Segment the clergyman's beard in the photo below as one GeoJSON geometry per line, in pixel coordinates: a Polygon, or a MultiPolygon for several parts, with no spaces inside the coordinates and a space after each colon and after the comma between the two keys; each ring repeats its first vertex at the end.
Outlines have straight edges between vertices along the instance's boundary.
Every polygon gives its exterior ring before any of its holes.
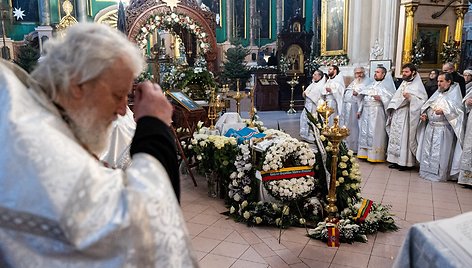
{"type": "Polygon", "coordinates": [[[71,125],[71,129],[78,139],[83,144],[93,153],[97,155],[101,154],[108,144],[109,133],[110,129],[111,123],[106,123],[97,119],[96,108],[92,107],[87,107],[82,110],[76,112],[69,115],[72,120],[71,125]]]}

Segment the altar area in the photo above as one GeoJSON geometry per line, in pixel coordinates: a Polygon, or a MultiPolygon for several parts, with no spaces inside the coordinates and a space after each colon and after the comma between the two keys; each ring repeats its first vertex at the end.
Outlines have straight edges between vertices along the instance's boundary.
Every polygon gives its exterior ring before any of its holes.
{"type": "MultiPolygon", "coordinates": [[[[405,172],[388,169],[386,164],[372,164],[360,161],[360,171],[362,175],[361,187],[363,197],[387,204],[391,204],[395,222],[401,228],[397,232],[379,233],[368,236],[368,243],[341,244],[339,248],[328,248],[325,242],[308,238],[304,228],[294,227],[282,230],[280,245],[278,241],[280,228],[263,226],[249,227],[244,223],[239,223],[222,213],[228,211],[222,200],[208,197],[205,178],[197,175],[198,187],[194,187],[188,175],[182,174],[182,208],[195,251],[201,267],[346,267],[391,267],[408,230],[413,223],[429,221],[453,216],[472,210],[472,199],[469,191],[454,183],[434,183],[425,181],[419,178],[416,170],[405,172]]],[[[298,120],[299,115],[287,115],[283,110],[273,112],[259,112],[260,119],[267,128],[281,128],[293,137],[297,137],[299,130],[298,120]]],[[[247,111],[247,100],[242,102],[242,110],[247,111]]],[[[242,111],[242,118],[248,118],[247,113],[242,111]]]]}

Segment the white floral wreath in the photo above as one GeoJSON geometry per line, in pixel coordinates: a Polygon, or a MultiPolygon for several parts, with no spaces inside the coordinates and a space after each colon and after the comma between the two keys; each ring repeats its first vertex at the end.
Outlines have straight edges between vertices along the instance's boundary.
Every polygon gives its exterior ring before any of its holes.
{"type": "MultiPolygon", "coordinates": [[[[313,167],[315,163],[315,154],[307,143],[301,142],[291,137],[283,140],[269,147],[266,153],[262,168],[266,172],[271,170],[275,171],[284,168],[284,163],[289,157],[293,158],[295,165],[313,167]]],[[[288,201],[298,199],[306,196],[315,188],[315,180],[313,176],[306,176],[296,178],[273,180],[264,182],[264,185],[271,195],[281,200],[288,201]]]]}
{"type": "Polygon", "coordinates": [[[187,29],[190,32],[195,35],[199,42],[200,50],[201,54],[206,54],[210,49],[210,45],[208,41],[208,35],[197,22],[193,21],[189,16],[183,14],[172,12],[173,13],[157,14],[151,15],[143,26],[140,30],[135,39],[141,49],[145,48],[147,44],[147,37],[149,33],[155,29],[163,28],[166,29],[171,29],[173,25],[178,24],[182,27],[187,29]]]}

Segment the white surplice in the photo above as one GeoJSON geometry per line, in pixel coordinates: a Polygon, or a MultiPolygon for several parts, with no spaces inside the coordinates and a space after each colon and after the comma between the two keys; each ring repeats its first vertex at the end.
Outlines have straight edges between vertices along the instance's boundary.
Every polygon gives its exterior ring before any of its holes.
{"type": "Polygon", "coordinates": [[[421,122],[417,129],[418,133],[418,151],[416,156],[420,166],[419,174],[422,178],[433,181],[445,181],[449,179],[456,179],[459,172],[459,161],[462,151],[463,124],[464,114],[462,103],[462,98],[459,85],[454,84],[445,92],[436,91],[421,108],[421,113],[427,114],[428,120],[425,122],[421,122]],[[438,115],[433,111],[437,109],[443,110],[443,114],[438,115]]]}
{"type": "Polygon", "coordinates": [[[192,251],[183,216],[166,171],[160,162],[148,154],[140,153],[133,156],[133,163],[126,171],[106,168],[80,145],[56,108],[44,93],[36,87],[27,88],[4,63],[0,62],[0,143],[2,150],[0,157],[0,250],[1,264],[17,267],[197,267],[192,251]]]}
{"type": "Polygon", "coordinates": [[[326,80],[324,76],[317,82],[313,82],[309,85],[305,91],[305,105],[300,117],[300,137],[305,140],[311,142],[315,141],[314,135],[309,126],[310,122],[307,116],[307,109],[317,119],[317,111],[316,111],[318,103],[321,97],[321,93],[324,87],[326,80]]]}
{"type": "Polygon", "coordinates": [[[363,90],[366,86],[372,82],[369,78],[364,78],[361,80],[354,79],[350,84],[345,90],[343,97],[343,103],[342,112],[340,115],[340,125],[349,128],[350,132],[348,137],[346,137],[345,142],[349,149],[350,149],[357,154],[358,149],[359,131],[359,121],[357,117],[357,113],[359,108],[360,95],[354,96],[353,93],[356,92],[358,93],[363,90]]]}
{"type": "Polygon", "coordinates": [[[375,81],[360,92],[361,100],[359,109],[359,113],[361,113],[359,120],[359,139],[358,158],[365,159],[370,162],[385,162],[387,145],[388,138],[385,125],[386,123],[386,107],[387,107],[396,90],[393,80],[390,74],[386,74],[384,80],[380,81],[375,81]],[[382,100],[378,101],[373,98],[377,94],[382,100]]]}
{"type": "Polygon", "coordinates": [[[329,117],[329,124],[332,125],[334,117],[338,116],[338,115],[342,114],[342,102],[345,89],[344,79],[342,75],[338,74],[333,78],[329,78],[326,82],[324,88],[321,93],[322,95],[322,99],[327,102],[328,106],[334,109],[334,113],[329,117]],[[330,88],[331,92],[326,91],[326,88],[330,88]]]}
{"type": "Polygon", "coordinates": [[[415,156],[417,148],[416,132],[419,121],[421,107],[425,103],[428,98],[426,91],[418,73],[412,81],[403,81],[391,100],[387,109],[387,132],[389,136],[387,151],[387,161],[391,163],[395,163],[401,166],[412,167],[416,165],[416,160],[415,156]],[[403,97],[404,92],[409,93],[411,97],[409,101],[403,97]]]}
{"type": "Polygon", "coordinates": [[[468,106],[464,103],[467,99],[472,98],[472,91],[469,91],[467,95],[464,97],[463,102],[468,116],[466,125],[465,126],[465,133],[463,143],[463,150],[460,163],[460,171],[458,181],[458,183],[466,185],[472,185],[472,116],[470,112],[472,110],[472,106],[468,106]]]}
{"type": "Polygon", "coordinates": [[[100,154],[99,159],[107,163],[112,167],[118,167],[116,168],[126,169],[131,163],[130,150],[131,142],[135,132],[136,128],[136,123],[134,120],[134,115],[127,105],[127,110],[125,116],[118,115],[118,118],[112,123],[112,127],[111,132],[109,138],[109,144],[107,148],[100,154]]]}

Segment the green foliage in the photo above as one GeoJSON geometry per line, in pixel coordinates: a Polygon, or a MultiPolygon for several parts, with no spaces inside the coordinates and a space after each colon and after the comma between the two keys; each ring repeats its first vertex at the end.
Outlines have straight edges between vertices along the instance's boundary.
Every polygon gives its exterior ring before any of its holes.
{"type": "Polygon", "coordinates": [[[39,49],[35,48],[31,45],[28,43],[19,48],[18,55],[17,53],[17,58],[14,62],[24,69],[26,72],[31,73],[35,67],[40,57],[40,53],[39,49]]]}
{"type": "Polygon", "coordinates": [[[455,41],[450,36],[449,41],[443,43],[443,49],[440,53],[441,58],[443,63],[449,62],[454,63],[458,63],[460,59],[460,55],[461,51],[459,42],[455,41]]]}
{"type": "Polygon", "coordinates": [[[246,80],[250,77],[250,72],[246,66],[245,59],[249,54],[249,50],[243,47],[238,39],[234,39],[232,43],[234,47],[229,48],[225,53],[227,61],[224,64],[224,69],[222,73],[223,77],[234,81],[239,78],[241,81],[242,85],[244,85],[246,80]]]}
{"type": "Polygon", "coordinates": [[[411,63],[418,67],[423,63],[423,58],[425,54],[424,51],[424,47],[422,46],[422,42],[421,37],[420,39],[413,41],[413,49],[411,53],[411,63]]]}

